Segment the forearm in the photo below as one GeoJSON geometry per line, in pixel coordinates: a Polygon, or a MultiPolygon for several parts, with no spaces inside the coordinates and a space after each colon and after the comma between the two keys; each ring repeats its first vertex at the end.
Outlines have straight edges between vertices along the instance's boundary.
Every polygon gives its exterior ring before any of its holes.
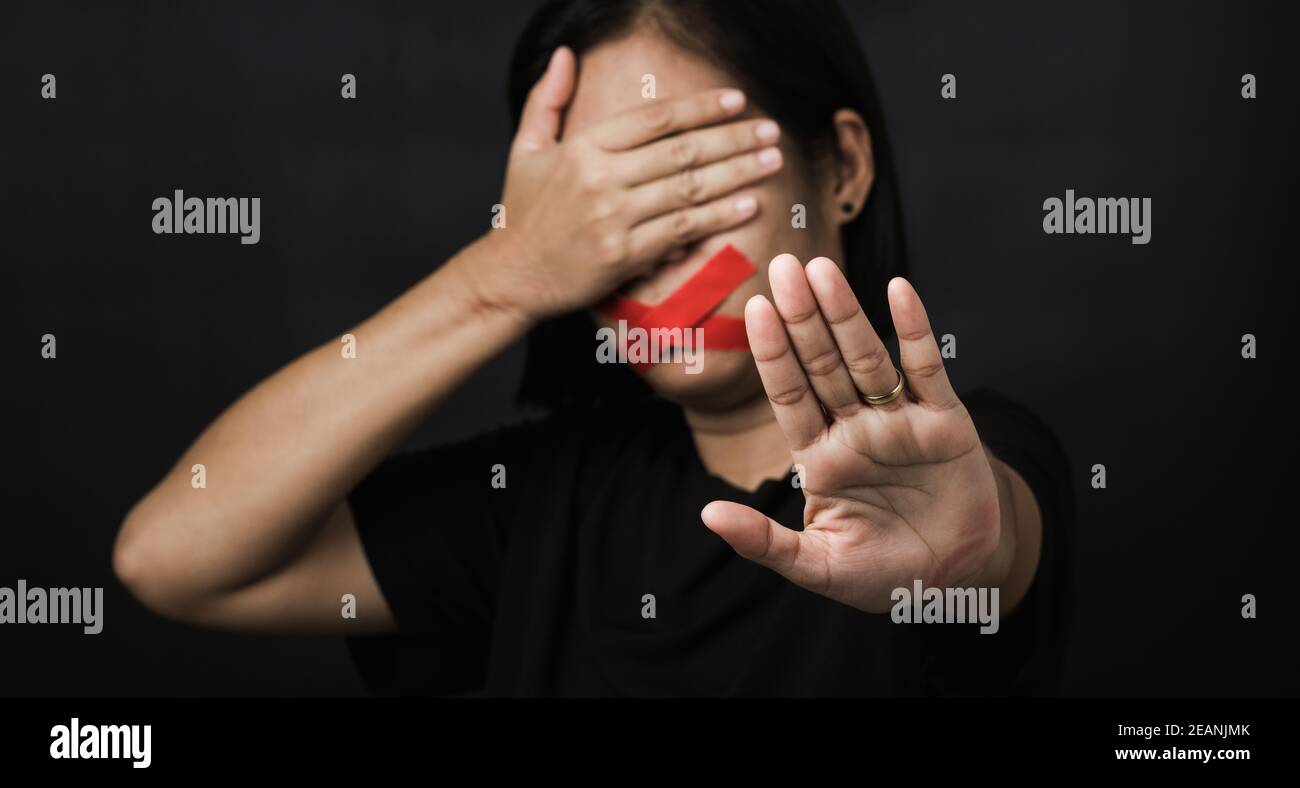
{"type": "Polygon", "coordinates": [[[501,307],[477,283],[472,271],[495,263],[496,245],[478,241],[351,332],[355,339],[355,357],[346,357],[337,338],[307,353],[249,391],[209,426],[153,491],[131,511],[119,536],[119,553],[132,553],[131,563],[168,567],[173,581],[188,588],[229,590],[248,583],[275,569],[304,546],[333,507],[423,419],[480,367],[524,334],[531,323],[521,314],[501,307]],[[204,465],[207,487],[198,490],[190,483],[195,464],[204,465]]]}

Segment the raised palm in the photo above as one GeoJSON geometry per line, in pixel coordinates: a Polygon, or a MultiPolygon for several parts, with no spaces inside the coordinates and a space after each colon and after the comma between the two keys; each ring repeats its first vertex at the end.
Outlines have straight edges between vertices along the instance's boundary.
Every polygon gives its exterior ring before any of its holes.
{"type": "Polygon", "coordinates": [[[895,366],[838,268],[827,258],[816,258],[805,268],[790,254],[773,259],[769,272],[775,307],[760,295],[749,301],[745,315],[750,344],[763,382],[800,473],[806,500],[803,532],[787,529],[753,509],[730,502],[715,502],[706,507],[703,520],[742,555],[776,571],[799,585],[865,611],[882,612],[892,607],[891,591],[920,579],[928,587],[962,583],[977,575],[992,555],[999,541],[999,500],[993,471],[972,421],[950,385],[925,310],[911,285],[899,277],[889,284],[889,299],[907,385],[902,395],[886,405],[866,405],[862,396],[889,394],[899,380],[895,366]]]}

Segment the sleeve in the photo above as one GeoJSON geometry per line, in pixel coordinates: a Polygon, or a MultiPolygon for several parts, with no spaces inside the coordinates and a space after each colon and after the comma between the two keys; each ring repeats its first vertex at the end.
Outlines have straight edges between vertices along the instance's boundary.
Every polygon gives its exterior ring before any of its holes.
{"type": "Polygon", "coordinates": [[[396,456],[384,461],[353,490],[348,499],[367,560],[400,629],[393,635],[347,637],[348,649],[367,689],[378,695],[449,695],[475,691],[483,683],[502,564],[519,495],[508,476],[523,471],[537,445],[538,424],[511,426],[470,440],[396,456]]]}
{"type": "Polygon", "coordinates": [[[1017,610],[1000,619],[998,634],[981,635],[976,627],[917,627],[916,633],[927,695],[1049,695],[1059,692],[1067,634],[1073,612],[1072,547],[1075,522],[1074,498],[1069,460],[1054,432],[1031,411],[996,392],[981,388],[961,397],[983,441],[997,457],[1021,474],[1037,500],[1042,519],[1042,538],[1040,558],[1034,580],[1017,610]]]}

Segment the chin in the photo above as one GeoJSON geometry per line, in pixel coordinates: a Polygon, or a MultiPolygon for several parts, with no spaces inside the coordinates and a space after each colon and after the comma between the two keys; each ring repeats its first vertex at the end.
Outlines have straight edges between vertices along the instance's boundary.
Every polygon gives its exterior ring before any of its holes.
{"type": "Polygon", "coordinates": [[[692,366],[681,362],[656,364],[638,372],[652,389],[660,396],[681,405],[706,410],[729,408],[749,400],[762,392],[762,385],[752,355],[747,351],[705,349],[692,366]]]}

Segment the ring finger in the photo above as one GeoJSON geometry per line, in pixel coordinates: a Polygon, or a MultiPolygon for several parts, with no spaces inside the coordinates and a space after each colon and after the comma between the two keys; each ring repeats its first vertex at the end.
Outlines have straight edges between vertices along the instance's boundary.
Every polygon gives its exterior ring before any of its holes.
{"type": "Polygon", "coordinates": [[[898,383],[898,376],[888,351],[869,321],[842,272],[832,261],[826,258],[818,258],[809,262],[805,270],[814,296],[827,323],[858,391],[865,396],[879,396],[889,394],[898,383]]]}

